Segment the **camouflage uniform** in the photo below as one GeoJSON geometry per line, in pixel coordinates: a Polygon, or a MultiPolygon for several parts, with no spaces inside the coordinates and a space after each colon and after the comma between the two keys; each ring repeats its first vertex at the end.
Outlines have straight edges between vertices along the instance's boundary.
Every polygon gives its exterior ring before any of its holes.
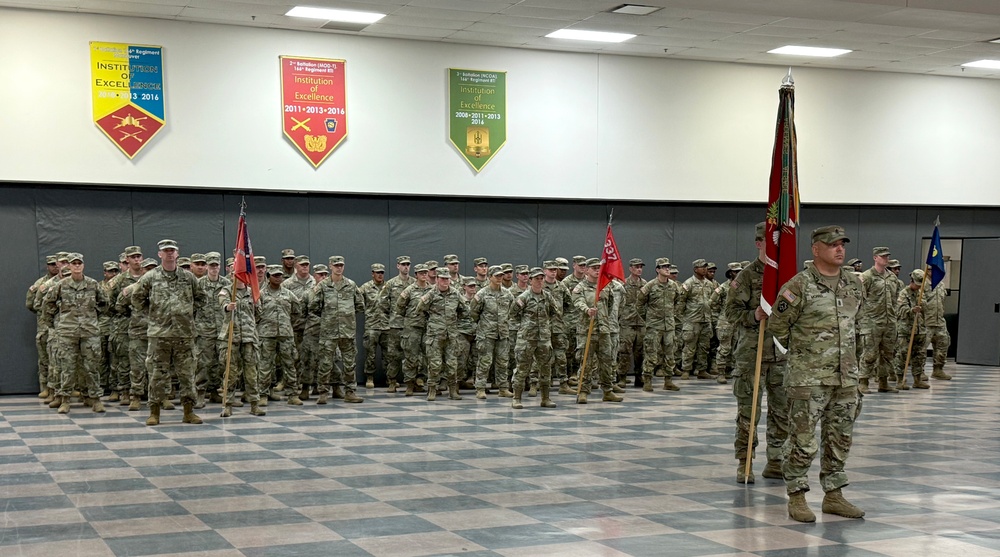
{"type": "MultiPolygon", "coordinates": [[[[577,328],[581,318],[577,309],[572,303],[567,305],[563,303],[562,312],[562,319],[564,324],[566,364],[565,372],[561,375],[557,372],[555,377],[561,385],[567,378],[567,373],[575,379],[578,373],[582,351],[582,346],[577,346],[577,328]]],[[[573,289],[584,279],[576,277],[572,272],[561,281],[571,295],[573,289]]],[[[576,264],[579,255],[573,259],[576,264]]],[[[552,349],[555,350],[555,342],[552,349]]],[[[584,262],[587,258],[582,258],[584,262]]]]}
{"type": "Polygon", "coordinates": [[[222,289],[232,284],[231,280],[220,275],[215,282],[207,275],[198,279],[198,283],[204,294],[206,301],[195,310],[195,329],[197,337],[195,343],[195,355],[197,363],[196,388],[200,396],[207,392],[214,393],[221,387],[222,375],[222,366],[220,358],[224,358],[228,343],[228,321],[226,313],[219,305],[217,298],[222,289]],[[226,339],[219,341],[220,332],[227,333],[226,339]]]}
{"type": "Polygon", "coordinates": [[[675,308],[678,295],[678,286],[676,282],[668,279],[665,283],[658,279],[649,281],[640,289],[637,300],[638,310],[642,316],[645,324],[644,349],[644,356],[642,368],[642,377],[644,385],[652,385],[653,377],[657,371],[662,371],[666,379],[665,385],[671,383],[670,378],[675,365],[675,308]]]}
{"type": "Polygon", "coordinates": [[[364,366],[365,375],[368,380],[373,380],[376,373],[376,351],[381,351],[383,365],[388,368],[387,356],[389,348],[389,318],[379,301],[387,283],[376,284],[375,280],[370,280],[362,285],[359,289],[365,305],[365,316],[363,341],[366,354],[364,366]]]}
{"type": "Polygon", "coordinates": [[[896,369],[900,370],[901,376],[905,381],[905,371],[904,367],[911,331],[913,335],[912,351],[910,357],[910,364],[915,385],[921,383],[921,376],[926,362],[927,330],[924,319],[917,317],[916,322],[916,330],[913,329],[914,319],[913,309],[918,306],[926,308],[929,297],[935,295],[929,291],[923,292],[923,304],[918,299],[918,291],[905,287],[898,293],[896,307],[898,342],[902,349],[897,353],[896,369]]]}
{"type": "Polygon", "coordinates": [[[536,294],[529,287],[517,297],[511,306],[509,319],[519,325],[515,351],[517,359],[516,373],[513,379],[516,393],[521,390],[533,366],[538,365],[540,371],[539,378],[540,385],[544,390],[550,388],[552,368],[546,364],[550,361],[551,341],[551,332],[553,324],[562,321],[561,305],[553,299],[548,290],[544,289],[536,294]]]}
{"type": "Polygon", "coordinates": [[[809,491],[807,474],[822,442],[820,482],[825,493],[836,490],[848,484],[844,466],[851,448],[854,422],[861,409],[861,396],[858,390],[858,331],[856,321],[863,299],[862,281],[852,272],[841,269],[839,277],[825,280],[811,263],[806,263],[806,269],[789,280],[781,289],[768,324],[768,330],[788,351],[784,383],[789,401],[789,435],[785,447],[782,470],[788,494],[809,491]],[[820,438],[815,435],[817,422],[821,428],[820,438]]]}
{"type": "MultiPolygon", "coordinates": [[[[591,340],[591,353],[587,358],[586,367],[583,372],[583,385],[581,392],[590,393],[595,374],[601,389],[606,393],[612,392],[614,354],[611,337],[612,294],[606,286],[596,305],[598,311],[595,317],[595,325],[591,340]]],[[[584,279],[573,290],[573,301],[581,320],[577,330],[577,345],[581,351],[586,347],[590,318],[586,313],[588,309],[594,307],[596,284],[584,279]]],[[[580,357],[582,362],[582,352],[580,357]]]]}
{"type": "MultiPolygon", "coordinates": [[[[319,338],[320,334],[320,317],[306,312],[304,326],[302,333],[301,349],[299,350],[298,373],[299,382],[302,386],[301,396],[304,401],[308,396],[308,386],[316,384],[320,350],[319,338]]],[[[304,307],[308,308],[315,298],[314,287],[306,291],[303,300],[304,307]]]]}
{"type": "MultiPolygon", "coordinates": [[[[384,363],[386,369],[387,381],[392,385],[396,383],[401,379],[404,354],[401,346],[403,329],[403,316],[394,311],[396,301],[404,290],[415,282],[414,277],[397,275],[386,281],[379,300],[379,306],[383,314],[387,315],[388,321],[386,357],[384,363]]],[[[409,262],[409,258],[401,256],[396,262],[409,262]]]]}
{"type": "Polygon", "coordinates": [[[99,399],[103,394],[100,382],[101,352],[99,318],[107,311],[108,301],[105,289],[94,279],[84,276],[78,281],[68,277],[56,283],[45,293],[43,304],[43,318],[47,326],[52,326],[52,334],[48,340],[58,342],[60,361],[58,368],[60,372],[56,395],[64,397],[66,404],[74,386],[79,382],[84,395],[92,399],[99,399]]]}
{"type": "Polygon", "coordinates": [[[861,273],[864,295],[864,301],[859,322],[863,353],[862,362],[859,375],[860,380],[876,377],[881,383],[886,381],[892,370],[896,336],[896,325],[895,308],[898,295],[898,279],[887,269],[880,273],[874,266],[861,273]]]}
{"type": "Polygon", "coordinates": [[[109,302],[110,329],[108,339],[111,368],[111,387],[120,393],[122,401],[127,400],[131,382],[130,377],[129,334],[129,318],[127,314],[119,313],[117,301],[121,293],[123,281],[127,280],[134,281],[123,277],[130,274],[128,270],[115,277],[108,283],[106,291],[109,302]]]}
{"type": "MultiPolygon", "coordinates": [[[[228,351],[229,363],[228,383],[224,379],[226,395],[225,404],[232,405],[235,401],[235,386],[242,378],[246,400],[254,404],[260,400],[260,393],[258,384],[259,374],[259,358],[257,321],[262,317],[261,303],[254,303],[251,290],[247,288],[238,288],[236,284],[230,283],[217,293],[216,299],[219,305],[227,315],[232,324],[232,342],[231,349],[219,350],[220,363],[225,366],[228,351]],[[224,309],[233,299],[233,288],[236,288],[236,309],[230,313],[224,309]]],[[[220,342],[228,345],[229,337],[229,328],[227,320],[227,326],[220,329],[217,337],[220,342]]]]}
{"type": "MultiPolygon", "coordinates": [[[[304,361],[305,356],[303,346],[307,317],[306,305],[308,294],[316,284],[313,275],[308,275],[304,278],[300,278],[294,273],[285,279],[282,286],[289,290],[300,302],[302,311],[292,316],[292,326],[295,349],[297,358],[295,362],[298,382],[303,385],[310,385],[303,380],[312,377],[307,377],[304,361]]],[[[303,263],[309,264],[309,257],[300,255],[296,259],[296,265],[303,263]]]]}
{"type": "Polygon", "coordinates": [[[471,319],[478,324],[476,331],[476,343],[478,347],[478,358],[475,377],[475,389],[485,389],[491,367],[495,367],[495,382],[500,389],[505,390],[509,389],[509,324],[508,319],[514,298],[510,291],[499,285],[495,290],[491,285],[478,291],[471,302],[471,319]]]}
{"type": "MultiPolygon", "coordinates": [[[[753,403],[753,389],[760,323],[756,319],[755,313],[760,304],[764,270],[764,264],[760,259],[756,259],[729,283],[724,309],[724,316],[732,325],[736,342],[733,363],[733,393],[737,400],[736,432],[734,444],[736,460],[751,458],[760,438],[755,433],[753,446],[748,452],[751,407],[753,403]]],[[[754,432],[761,418],[763,392],[767,392],[766,451],[767,461],[773,468],[781,464],[784,443],[788,437],[788,399],[784,385],[786,361],[785,355],[775,349],[770,329],[765,329],[762,347],[760,381],[756,403],[757,410],[753,424],[754,432]]]]}
{"type": "MultiPolygon", "coordinates": [[[[937,376],[943,373],[942,369],[946,362],[947,354],[951,339],[944,318],[944,300],[947,295],[947,290],[943,282],[936,287],[929,291],[926,300],[923,311],[926,330],[927,341],[933,349],[933,376],[937,376]]],[[[925,286],[925,293],[930,284],[925,286]]],[[[922,349],[927,350],[925,345],[922,349]]]]}
{"type": "Polygon", "coordinates": [[[680,318],[682,334],[680,341],[682,345],[681,360],[681,369],[683,373],[691,373],[706,374],[708,369],[708,359],[710,343],[712,335],[711,324],[711,297],[715,287],[713,281],[692,276],[682,283],[679,294],[677,314],[680,318]]]}
{"type": "MultiPolygon", "coordinates": [[[[565,283],[557,281],[552,283],[543,281],[543,286],[559,307],[563,319],[550,322],[551,338],[551,347],[548,365],[554,378],[561,384],[567,380],[568,368],[567,352],[570,346],[569,339],[577,334],[577,324],[579,317],[579,311],[574,307],[572,293],[565,283]],[[575,315],[575,320],[571,321],[565,318],[569,314],[575,315]]],[[[532,384],[537,385],[539,380],[539,369],[547,364],[535,359],[535,369],[529,370],[532,384]]]]}
{"type": "Polygon", "coordinates": [[[724,377],[729,374],[728,370],[733,366],[732,350],[735,343],[733,336],[733,327],[724,312],[732,280],[727,280],[714,289],[711,299],[711,305],[716,334],[719,343],[717,351],[711,365],[711,374],[724,377]]]}
{"type": "MultiPolygon", "coordinates": [[[[435,286],[420,297],[415,311],[424,316],[426,327],[423,338],[428,376],[428,391],[433,390],[440,380],[445,380],[450,388],[457,394],[457,382],[458,356],[457,337],[460,333],[457,328],[459,319],[469,313],[468,305],[460,293],[452,288],[442,291],[435,286]]],[[[442,270],[438,270],[438,277],[442,276],[442,270]]]]}
{"type": "Polygon", "coordinates": [[[131,294],[135,284],[140,280],[142,276],[132,276],[128,271],[119,275],[118,282],[112,292],[119,292],[114,303],[114,312],[128,318],[128,352],[130,379],[129,394],[137,399],[147,393],[149,384],[148,335],[148,312],[146,308],[134,304],[131,294]]]}
{"type": "Polygon", "coordinates": [[[314,296],[309,305],[309,313],[320,317],[320,355],[317,381],[318,392],[322,395],[328,392],[327,385],[342,386],[351,394],[357,390],[356,373],[356,315],[365,313],[364,302],[355,282],[344,276],[340,281],[334,282],[332,276],[318,283],[313,290],[314,296]],[[342,371],[336,368],[335,360],[338,349],[341,355],[343,364],[342,371]]]}
{"type": "Polygon", "coordinates": [[[394,312],[402,326],[401,341],[401,347],[403,358],[402,367],[403,381],[408,384],[416,380],[417,376],[424,364],[423,337],[426,326],[425,317],[416,311],[421,298],[433,287],[430,285],[420,286],[415,282],[403,290],[395,301],[394,312]]]}
{"type": "MultiPolygon", "coordinates": [[[[509,381],[513,381],[513,376],[516,370],[516,359],[515,350],[518,330],[520,324],[512,319],[508,319],[508,364],[509,372],[508,377],[509,381]]],[[[514,300],[521,294],[528,288],[521,288],[516,282],[508,290],[514,300]]]]}
{"type": "Polygon", "coordinates": [[[33,297],[32,306],[36,314],[36,323],[42,323],[42,329],[36,335],[36,346],[44,350],[44,359],[47,363],[47,375],[46,380],[50,393],[54,394],[61,378],[59,368],[59,343],[54,341],[52,335],[53,324],[44,319],[43,310],[43,305],[46,293],[57,284],[63,278],[60,273],[43,281],[35,292],[33,297]]]}
{"type": "Polygon", "coordinates": [[[278,376],[282,377],[286,393],[290,397],[298,394],[299,386],[297,370],[295,364],[298,357],[295,346],[292,319],[298,319],[303,312],[301,302],[293,293],[281,284],[275,289],[268,284],[261,286],[260,310],[261,315],[257,325],[258,329],[260,362],[258,368],[259,373],[258,386],[261,397],[275,399],[281,398],[271,392],[278,376]]]}
{"type": "Polygon", "coordinates": [[[148,312],[148,327],[150,372],[149,381],[149,404],[161,405],[172,373],[176,373],[179,383],[181,403],[194,405],[196,397],[194,381],[195,365],[193,352],[194,342],[194,308],[204,303],[205,294],[193,274],[178,267],[174,272],[165,271],[162,267],[157,267],[144,275],[132,288],[132,305],[148,312]]]}
{"type": "Polygon", "coordinates": [[[44,392],[48,390],[48,375],[49,363],[47,343],[48,339],[48,328],[43,322],[43,315],[36,309],[35,304],[36,296],[40,286],[56,275],[46,274],[35,281],[27,291],[25,304],[27,309],[36,315],[36,332],[35,339],[38,358],[38,375],[40,390],[44,392]]]}
{"type": "Polygon", "coordinates": [[[625,294],[619,314],[620,336],[617,373],[619,381],[624,381],[633,369],[633,360],[637,371],[642,369],[643,357],[642,347],[645,335],[644,322],[638,306],[639,292],[647,281],[639,277],[628,276],[624,284],[625,294]]]}

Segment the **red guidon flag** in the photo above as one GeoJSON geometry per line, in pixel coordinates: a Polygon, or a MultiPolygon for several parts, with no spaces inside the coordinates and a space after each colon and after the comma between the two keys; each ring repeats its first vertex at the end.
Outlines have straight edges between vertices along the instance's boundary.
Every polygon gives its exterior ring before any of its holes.
{"type": "Polygon", "coordinates": [[[768,202],[765,223],[765,265],[760,303],[769,316],[780,288],[798,272],[796,248],[796,235],[799,219],[799,205],[796,138],[794,122],[794,84],[789,73],[779,90],[779,102],[770,176],[768,202]]]}
{"type": "Polygon", "coordinates": [[[254,263],[254,258],[245,218],[245,201],[241,205],[241,210],[238,223],[237,238],[237,243],[234,252],[234,278],[242,282],[250,288],[255,302],[259,301],[260,297],[260,290],[254,263]]]}
{"type": "Polygon", "coordinates": [[[611,224],[609,223],[602,253],[601,265],[596,290],[595,302],[598,299],[603,288],[615,278],[624,281],[625,277],[620,254],[613,236],[611,224]]]}

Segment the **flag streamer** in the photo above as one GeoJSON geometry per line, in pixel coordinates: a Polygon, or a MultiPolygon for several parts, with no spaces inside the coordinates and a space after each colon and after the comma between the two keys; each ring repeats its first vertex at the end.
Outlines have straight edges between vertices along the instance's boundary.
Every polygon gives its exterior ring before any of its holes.
{"type": "Polygon", "coordinates": [[[245,210],[246,206],[245,201],[241,201],[240,213],[237,232],[237,243],[234,252],[234,278],[242,282],[250,288],[254,301],[260,301],[260,289],[255,267],[252,247],[246,222],[245,210]]]}

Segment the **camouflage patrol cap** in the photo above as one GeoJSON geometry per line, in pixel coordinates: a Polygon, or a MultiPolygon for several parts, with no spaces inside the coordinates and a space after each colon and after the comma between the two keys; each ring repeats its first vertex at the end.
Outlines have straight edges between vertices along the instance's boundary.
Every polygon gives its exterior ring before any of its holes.
{"type": "Polygon", "coordinates": [[[811,234],[811,243],[822,242],[827,244],[831,244],[837,241],[842,240],[846,243],[850,242],[843,227],[832,225],[814,229],[811,234]]]}
{"type": "Polygon", "coordinates": [[[64,267],[61,271],[61,276],[69,276],[71,273],[71,269],[67,266],[68,267],[64,267]]]}
{"type": "Polygon", "coordinates": [[[679,272],[679,270],[677,266],[672,264],[669,266],[670,274],[678,274],[679,272]]]}
{"type": "Polygon", "coordinates": [[[913,282],[919,284],[923,282],[925,275],[924,271],[920,269],[916,269],[910,273],[910,277],[913,282]]]}
{"type": "Polygon", "coordinates": [[[141,247],[137,246],[129,246],[124,249],[124,254],[128,257],[134,255],[142,255],[141,247]]]}
{"type": "Polygon", "coordinates": [[[765,233],[766,227],[766,222],[760,222],[755,225],[755,241],[760,241],[764,240],[765,233]]]}
{"type": "Polygon", "coordinates": [[[463,286],[469,287],[470,286],[474,287],[478,287],[478,283],[476,281],[475,277],[464,277],[462,281],[463,286]]]}
{"type": "Polygon", "coordinates": [[[414,266],[414,274],[418,274],[422,272],[429,272],[428,268],[426,264],[421,263],[414,266]]]}
{"type": "Polygon", "coordinates": [[[68,252],[59,252],[57,255],[57,261],[59,262],[63,262],[68,263],[69,261],[69,257],[70,253],[68,252]]]}
{"type": "Polygon", "coordinates": [[[207,258],[206,254],[199,253],[195,253],[190,255],[190,261],[193,263],[207,263],[207,258]]]}
{"type": "Polygon", "coordinates": [[[71,263],[75,261],[80,261],[81,263],[85,262],[82,254],[78,252],[73,252],[68,254],[67,261],[71,263]]]}
{"type": "Polygon", "coordinates": [[[665,257],[655,258],[655,264],[656,268],[665,267],[670,267],[670,262],[669,258],[665,257]]]}
{"type": "Polygon", "coordinates": [[[411,263],[411,260],[409,256],[403,255],[399,255],[401,256],[397,256],[396,260],[397,264],[402,264],[411,263]]]}
{"type": "Polygon", "coordinates": [[[119,254],[118,262],[123,263],[127,261],[127,257],[125,253],[123,252],[119,254]]]}
{"type": "Polygon", "coordinates": [[[741,261],[741,266],[742,268],[746,268],[750,266],[751,262],[748,260],[745,260],[741,261]]]}
{"type": "Polygon", "coordinates": [[[862,260],[858,258],[851,258],[847,263],[848,266],[852,266],[863,263],[862,262],[862,260]]]}
{"type": "Polygon", "coordinates": [[[116,272],[120,270],[118,262],[112,261],[105,261],[103,264],[104,271],[114,271],[116,272]]]}
{"type": "Polygon", "coordinates": [[[47,265],[56,264],[57,262],[57,256],[53,255],[50,255],[46,256],[46,263],[47,265]]]}
{"type": "Polygon", "coordinates": [[[308,265],[309,263],[310,265],[310,259],[308,255],[299,255],[295,257],[295,264],[300,264],[304,263],[308,265]]]}
{"type": "Polygon", "coordinates": [[[230,266],[234,265],[235,260],[236,259],[232,257],[229,257],[226,259],[226,263],[227,267],[230,266]]]}
{"type": "Polygon", "coordinates": [[[739,262],[731,262],[727,264],[728,271],[734,271],[738,272],[743,270],[743,265],[739,262]]]}
{"type": "Polygon", "coordinates": [[[380,263],[373,263],[371,266],[371,271],[374,272],[384,272],[385,268],[384,264],[380,263]]]}
{"type": "Polygon", "coordinates": [[[428,271],[436,270],[437,269],[439,265],[437,261],[435,260],[430,260],[424,263],[428,271]]]}
{"type": "Polygon", "coordinates": [[[891,253],[888,247],[882,246],[874,247],[872,251],[873,256],[890,256],[891,253]]]}
{"type": "Polygon", "coordinates": [[[529,278],[534,278],[540,276],[544,276],[544,273],[541,268],[537,267],[534,267],[530,269],[529,274],[529,278]]]}
{"type": "Polygon", "coordinates": [[[641,258],[631,258],[629,262],[630,267],[631,266],[645,266],[645,265],[641,258]]]}
{"type": "Polygon", "coordinates": [[[526,265],[517,265],[515,268],[515,273],[519,275],[522,274],[528,274],[530,268],[526,265]]]}
{"type": "Polygon", "coordinates": [[[713,262],[708,262],[707,264],[707,268],[710,269],[716,269],[718,268],[716,264],[713,262]]]}
{"type": "Polygon", "coordinates": [[[266,257],[264,256],[254,256],[253,259],[255,267],[259,267],[264,266],[265,268],[267,264],[266,261],[266,257]]]}
{"type": "Polygon", "coordinates": [[[206,263],[209,265],[219,265],[221,260],[221,254],[217,252],[208,252],[206,255],[206,263]]]}
{"type": "Polygon", "coordinates": [[[479,257],[474,259],[474,265],[477,266],[488,264],[488,259],[484,257],[479,257]]]}
{"type": "Polygon", "coordinates": [[[178,257],[177,262],[178,266],[190,266],[191,262],[191,258],[189,257],[178,257]]]}
{"type": "Polygon", "coordinates": [[[494,276],[503,275],[505,272],[501,266],[491,266],[488,270],[488,276],[494,276]]]}
{"type": "Polygon", "coordinates": [[[556,257],[555,260],[561,270],[569,270],[569,262],[566,258],[560,257],[556,257]]]}
{"type": "Polygon", "coordinates": [[[590,258],[586,260],[586,265],[589,267],[598,267],[602,264],[600,259],[595,257],[596,258],[590,258]]]}
{"type": "Polygon", "coordinates": [[[513,272],[513,265],[510,263],[502,263],[500,266],[504,273],[511,272],[513,272]]]}
{"type": "Polygon", "coordinates": [[[692,263],[693,268],[698,268],[707,267],[708,265],[707,261],[704,259],[699,259],[701,258],[694,260],[692,263]]]}
{"type": "Polygon", "coordinates": [[[550,269],[557,269],[559,268],[557,263],[553,260],[545,260],[544,262],[543,260],[542,268],[547,270],[550,269]]]}
{"type": "Polygon", "coordinates": [[[888,262],[887,267],[891,269],[898,268],[902,267],[898,259],[890,259],[888,262]]]}
{"type": "Polygon", "coordinates": [[[328,258],[328,265],[332,267],[336,265],[344,265],[345,261],[343,256],[335,255],[328,258]]]}
{"type": "Polygon", "coordinates": [[[173,249],[173,250],[177,250],[178,246],[176,241],[169,239],[164,239],[159,241],[157,245],[159,250],[161,251],[173,249]]]}
{"type": "Polygon", "coordinates": [[[280,265],[268,265],[266,271],[266,275],[271,276],[280,275],[284,275],[283,267],[280,265]]]}
{"type": "Polygon", "coordinates": [[[295,249],[288,248],[281,250],[281,258],[284,259],[291,258],[295,258],[296,256],[294,250],[295,249]]]}
{"type": "Polygon", "coordinates": [[[438,267],[436,270],[436,274],[437,278],[442,279],[452,279],[450,271],[447,267],[438,267]]]}
{"type": "Polygon", "coordinates": [[[572,259],[574,264],[577,265],[585,265],[587,261],[586,257],[582,255],[575,255],[572,259]]]}
{"type": "Polygon", "coordinates": [[[449,255],[445,255],[443,259],[446,264],[459,263],[460,261],[457,255],[453,254],[447,254],[449,255]]]}
{"type": "Polygon", "coordinates": [[[141,266],[144,268],[154,267],[158,266],[158,264],[156,260],[152,258],[147,258],[142,261],[141,266]]]}
{"type": "Polygon", "coordinates": [[[312,267],[312,272],[315,274],[329,274],[329,270],[327,266],[323,264],[317,264],[312,267]]]}

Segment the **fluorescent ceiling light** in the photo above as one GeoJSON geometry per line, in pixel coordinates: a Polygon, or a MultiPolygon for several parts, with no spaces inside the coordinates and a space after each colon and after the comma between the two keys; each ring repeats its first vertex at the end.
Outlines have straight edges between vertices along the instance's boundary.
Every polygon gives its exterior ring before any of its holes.
{"type": "Polygon", "coordinates": [[[779,54],[803,56],[824,57],[833,57],[842,55],[853,51],[852,50],[844,49],[816,47],[798,46],[789,45],[782,47],[767,51],[771,54],[779,54]]]}
{"type": "Polygon", "coordinates": [[[985,59],[962,64],[963,67],[983,68],[988,69],[1000,69],[1000,60],[985,59]]]}
{"type": "Polygon", "coordinates": [[[565,39],[589,41],[619,43],[635,37],[634,34],[593,31],[578,30],[572,29],[560,29],[545,36],[548,38],[565,39]]]}
{"type": "Polygon", "coordinates": [[[636,15],[641,16],[650,14],[663,9],[662,7],[628,4],[624,4],[614,9],[610,10],[610,13],[624,14],[629,15],[636,15]]]}
{"type": "Polygon", "coordinates": [[[386,14],[370,12],[322,8],[301,6],[297,6],[288,11],[285,16],[296,17],[352,23],[364,23],[368,24],[373,23],[383,18],[386,14]]]}

